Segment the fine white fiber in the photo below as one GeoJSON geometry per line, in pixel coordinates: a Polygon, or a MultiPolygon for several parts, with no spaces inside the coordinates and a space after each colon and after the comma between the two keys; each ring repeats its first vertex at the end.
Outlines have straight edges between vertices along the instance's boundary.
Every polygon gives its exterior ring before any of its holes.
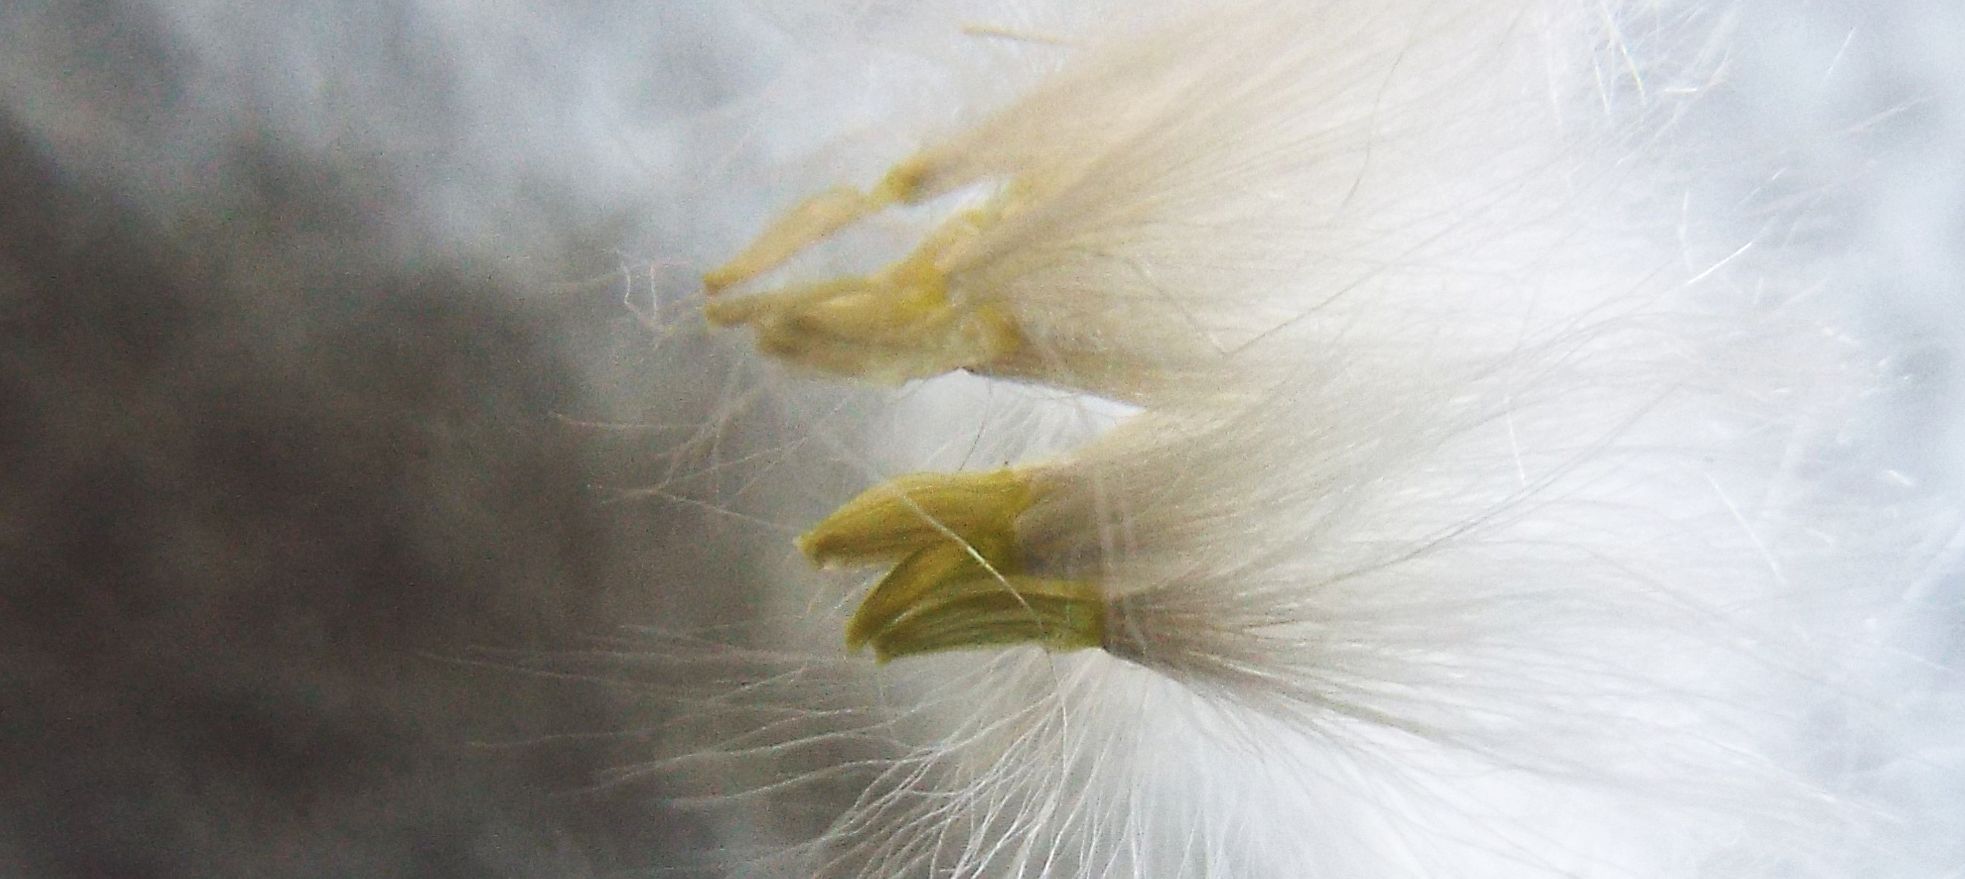
{"type": "MultiPolygon", "coordinates": [[[[691,718],[639,772],[686,780],[730,834],[699,866],[736,875],[905,876],[1721,877],[1942,876],[1958,847],[1910,845],[1913,808],[1826,755],[1880,746],[1901,724],[1878,717],[1824,734],[1822,718],[1888,710],[1890,678],[1925,660],[1891,646],[1904,597],[1946,570],[1957,510],[1908,479],[1868,425],[1889,405],[1890,353],[1783,237],[1807,225],[1805,204],[1728,192],[1724,152],[1700,127],[1728,72],[1731,17],[1702,5],[1472,0],[1460,3],[1254,0],[1125,16],[972,28],[960,41],[1012,35],[1015,95],[981,87],[972,108],[893,140],[884,172],[862,155],[756,216],[751,242],[704,261],[707,316],[799,372],[901,390],[917,414],[941,396],[983,413],[978,430],[942,435],[918,461],[866,458],[867,492],[815,526],[799,544],[817,562],[893,568],[862,597],[783,599],[761,630],[700,640],[655,635],[663,688],[691,718]],[[1077,410],[1078,426],[1033,437],[1030,421],[1077,410]]],[[[822,597],[842,581],[787,560],[781,576],[822,597]]],[[[937,436],[935,417],[872,430],[937,436]]],[[[809,386],[762,378],[788,399],[809,386]]]]}
{"type": "Polygon", "coordinates": [[[1516,336],[1641,292],[1616,289],[1617,275],[1656,271],[1648,253],[1631,253],[1613,205],[1656,193],[1632,192],[1626,141],[1667,136],[1670,120],[1711,71],[1676,56],[1635,61],[1630,39],[1589,7],[1413,2],[1285,7],[1255,2],[1212,6],[1128,39],[1090,41],[1057,75],[967,129],[918,149],[867,193],[832,191],[800,208],[712,278],[715,289],[746,281],[841,225],[895,202],[919,202],[962,189],[981,191],[905,260],[874,274],[803,282],[750,298],[723,294],[709,305],[714,321],[755,326],[763,349],[818,370],[895,381],[960,369],[1032,380],[1131,401],[1217,395],[1286,378],[1306,350],[1341,343],[1351,364],[1510,345],[1516,336]]]}

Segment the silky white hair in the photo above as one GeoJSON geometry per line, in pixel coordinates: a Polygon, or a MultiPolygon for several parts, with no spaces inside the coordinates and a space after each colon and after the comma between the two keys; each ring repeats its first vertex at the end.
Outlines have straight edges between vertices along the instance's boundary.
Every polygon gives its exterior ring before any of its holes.
{"type": "MultiPolygon", "coordinates": [[[[1905,592],[1934,577],[1958,523],[1944,499],[1908,489],[1886,443],[1849,427],[1874,421],[1889,358],[1778,236],[1805,220],[1797,206],[1747,199],[1720,207],[1704,174],[1729,161],[1696,125],[1727,64],[1728,18],[1664,3],[1461,2],[1256,1],[1103,22],[1036,24],[1006,60],[1019,95],[983,88],[985,108],[921,127],[886,153],[922,179],[912,229],[992,198],[1011,206],[937,260],[956,308],[1002,308],[1028,345],[1009,359],[963,365],[1009,385],[956,376],[908,387],[902,413],[869,433],[934,434],[936,397],[973,401],[985,423],[932,441],[918,463],[866,459],[868,481],[905,469],[1018,460],[1040,489],[1016,531],[1034,571],[1100,582],[1108,601],[1105,650],[1056,656],[1031,648],[910,659],[880,667],[835,648],[844,609],[797,597],[749,638],[663,641],[664,680],[694,719],[644,771],[695,780],[735,840],[782,839],[712,859],[741,876],[1763,876],[1932,875],[1956,849],[1906,847],[1901,803],[1824,761],[1827,751],[1884,747],[1873,726],[1822,732],[1822,717],[1878,708],[1908,658],[1891,647],[1905,592]],[[1033,440],[1045,419],[1074,426],[1033,440]]],[[[750,287],[824,279],[894,245],[852,232],[750,287]]],[[[834,594],[787,558],[792,593],[834,594]]],[[[859,186],[879,175],[858,156],[837,171],[859,186]]]]}

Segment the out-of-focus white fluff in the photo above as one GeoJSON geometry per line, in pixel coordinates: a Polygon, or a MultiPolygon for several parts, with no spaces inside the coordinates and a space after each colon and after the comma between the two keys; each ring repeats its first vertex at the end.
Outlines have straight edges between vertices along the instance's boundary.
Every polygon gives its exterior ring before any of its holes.
{"type": "MultiPolygon", "coordinates": [[[[1027,26],[1066,41],[1060,72],[952,135],[896,145],[887,162],[924,155],[940,190],[1022,188],[1021,209],[944,261],[958,294],[1004,303],[1028,336],[1032,358],[981,370],[1125,400],[1147,410],[1079,446],[1025,461],[1042,490],[1017,532],[1033,569],[1102,582],[1111,601],[1106,652],[957,654],[876,666],[833,650],[843,612],[818,599],[744,646],[680,643],[661,654],[692,718],[648,769],[695,781],[735,841],[714,860],[740,874],[848,876],[1938,876],[1957,866],[1958,843],[1920,837],[1920,809],[1848,762],[1887,753],[1957,779],[1957,759],[1903,751],[1898,683],[1921,662],[1894,645],[1904,601],[1947,564],[1956,511],[1914,489],[1870,430],[1890,375],[1887,355],[1849,331],[1849,302],[1782,258],[1772,236],[1728,243],[1729,216],[1699,217],[1679,162],[1710,160],[1680,125],[1724,67],[1719,18],[1647,3],[1244,2],[1103,38],[1098,28],[1027,26]]],[[[987,409],[1004,421],[1079,402],[1005,391],[987,409]]],[[[994,438],[971,458],[978,466],[1021,455],[1025,445],[994,438]]],[[[793,264],[784,278],[820,278],[831,255],[793,264]]],[[[946,380],[911,390],[919,402],[968,380],[946,380]]]]}

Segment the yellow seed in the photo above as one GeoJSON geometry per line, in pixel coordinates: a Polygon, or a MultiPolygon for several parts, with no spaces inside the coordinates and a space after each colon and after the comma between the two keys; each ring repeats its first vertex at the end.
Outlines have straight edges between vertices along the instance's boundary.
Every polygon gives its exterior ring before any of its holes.
{"type": "Polygon", "coordinates": [[[1023,346],[1023,337],[1014,322],[994,307],[963,313],[944,312],[928,320],[902,325],[883,320],[842,331],[835,314],[821,317],[805,314],[756,322],[758,350],[783,361],[825,373],[854,378],[878,384],[895,385],[963,369],[985,370],[987,366],[1007,359],[1023,346]]]}
{"type": "Polygon", "coordinates": [[[735,259],[704,276],[710,297],[704,312],[711,325],[724,328],[747,325],[755,330],[758,349],[772,357],[823,372],[891,385],[965,369],[981,371],[1019,359],[1026,338],[1008,308],[973,292],[953,292],[950,266],[969,244],[1018,205],[1020,188],[1010,185],[984,205],[949,216],[906,257],[874,274],[838,278],[729,299],[714,295],[772,269],[805,248],[864,217],[893,204],[916,202],[964,181],[924,155],[896,167],[869,193],[843,187],[813,198],[788,211],[735,259]]]}
{"type": "Polygon", "coordinates": [[[734,327],[762,320],[774,314],[789,312],[813,303],[820,303],[841,295],[851,294],[864,289],[868,281],[860,278],[843,278],[828,281],[791,287],[773,292],[709,300],[704,307],[704,315],[712,325],[722,328],[734,327]]]}
{"type": "Polygon", "coordinates": [[[799,548],[817,564],[876,564],[899,560],[923,548],[951,544],[963,545],[1014,546],[1016,519],[1036,498],[1029,474],[1016,468],[984,472],[947,474],[926,473],[904,475],[870,489],[838,508],[799,540],[799,548]]]}
{"type": "Polygon", "coordinates": [[[714,298],[705,305],[706,319],[719,328],[750,324],[756,331],[758,349],[776,358],[822,372],[893,384],[963,369],[980,369],[1014,359],[1023,347],[1023,335],[1010,313],[1001,305],[984,301],[954,301],[940,259],[975,235],[995,214],[988,208],[964,212],[948,220],[906,258],[873,275],[841,278],[731,299],[714,298]]]}
{"type": "Polygon", "coordinates": [[[1051,651],[1067,651],[1102,647],[1104,641],[1105,605],[1102,592],[1094,582],[1010,575],[946,581],[869,639],[878,661],[884,663],[900,657],[951,650],[1035,644],[1051,651]]]}
{"type": "Polygon", "coordinates": [[[985,540],[978,543],[960,544],[952,542],[923,548],[906,557],[864,597],[847,625],[846,640],[849,649],[857,650],[948,582],[1018,573],[1021,566],[1014,547],[985,540]]]}

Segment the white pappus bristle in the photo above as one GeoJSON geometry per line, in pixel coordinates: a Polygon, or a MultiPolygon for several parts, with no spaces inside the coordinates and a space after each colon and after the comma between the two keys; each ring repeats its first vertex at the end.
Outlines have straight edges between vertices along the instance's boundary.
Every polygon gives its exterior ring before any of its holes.
{"type": "Polygon", "coordinates": [[[889,569],[858,603],[774,622],[777,651],[677,649],[701,727],[644,770],[695,778],[738,836],[792,838],[780,848],[723,851],[714,868],[738,875],[901,876],[1634,877],[1914,875],[1943,854],[1903,849],[1890,803],[1823,765],[1820,716],[1880,695],[1842,667],[1894,660],[1886,642],[1891,603],[1929,574],[1957,521],[1886,478],[1882,451],[1851,431],[1887,374],[1832,300],[1730,217],[1695,217],[1685,119],[1720,76],[1716,16],[1641,2],[1247,0],[1170,14],[1148,27],[1058,32],[1063,65],[1048,78],[939,137],[926,132],[872,185],[841,186],[759,220],[756,240],[706,275],[706,314],[795,369],[886,386],[956,372],[1061,391],[1040,405],[1113,400],[1138,411],[1071,448],[991,468],[890,478],[814,526],[799,546],[822,565],[889,569]],[[935,216],[903,257],[863,275],[814,270],[809,256],[845,230],[912,206],[935,216]],[[854,650],[807,656],[843,628],[854,650]]]}

